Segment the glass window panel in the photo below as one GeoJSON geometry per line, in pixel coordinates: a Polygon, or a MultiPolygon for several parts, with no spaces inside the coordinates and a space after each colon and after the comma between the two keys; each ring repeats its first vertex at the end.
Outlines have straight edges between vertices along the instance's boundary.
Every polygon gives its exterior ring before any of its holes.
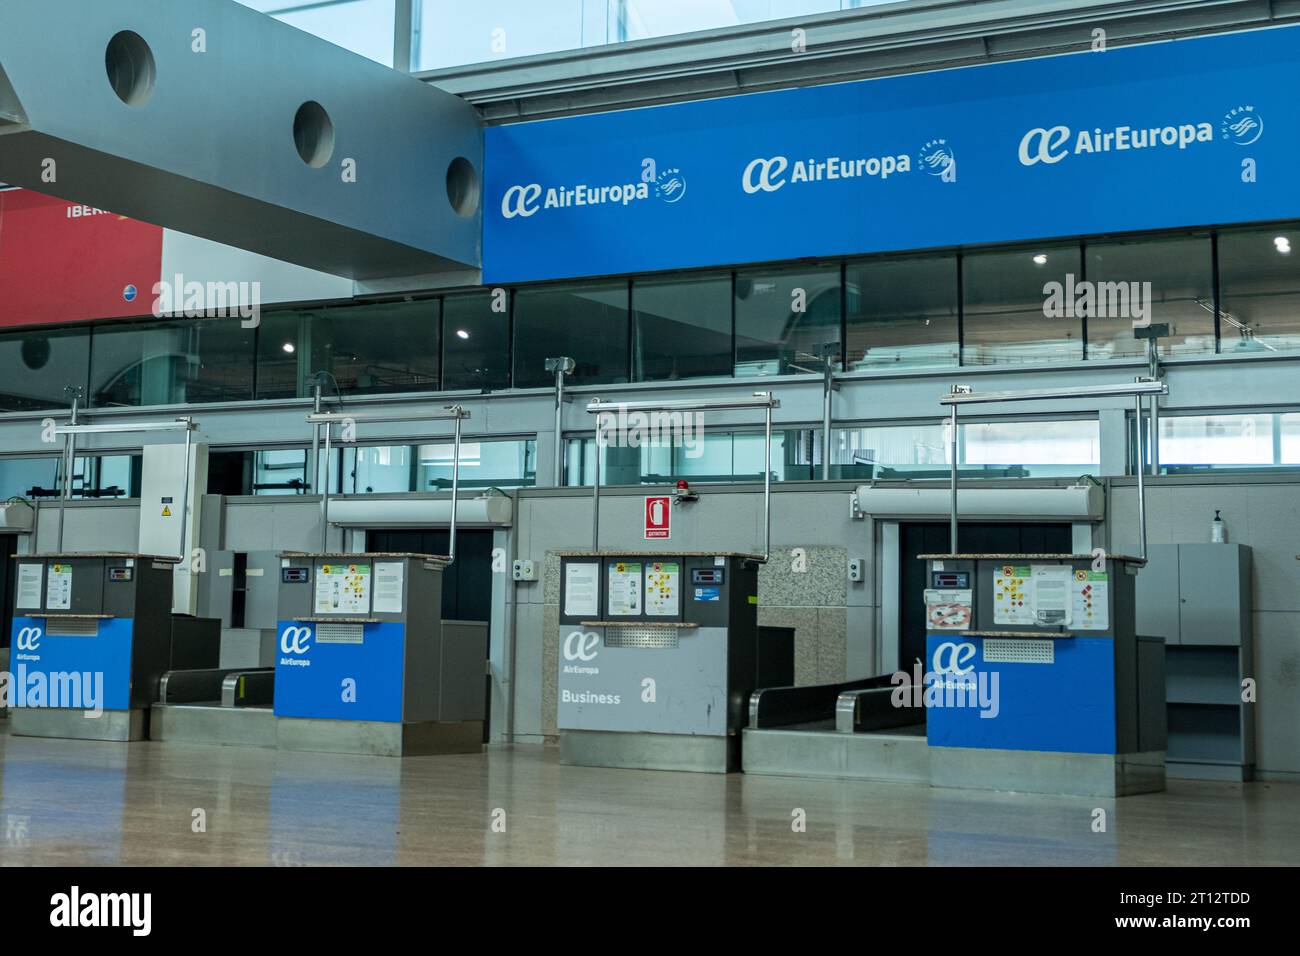
{"type": "Polygon", "coordinates": [[[253,367],[254,329],[244,328],[236,317],[153,323],[131,323],[96,327],[92,333],[89,403],[94,406],[139,406],[248,400],[253,397],[253,367]]]}
{"type": "Polygon", "coordinates": [[[381,303],[325,309],[315,314],[309,331],[312,368],[329,370],[343,395],[425,391],[436,391],[438,387],[438,299],[426,299],[412,302],[381,303]]]}
{"type": "Polygon", "coordinates": [[[713,376],[728,376],[732,373],[731,278],[728,274],[719,276],[690,276],[672,279],[635,280],[632,289],[636,381],[654,381],[713,376]]]}
{"type": "Polygon", "coordinates": [[[320,38],[388,66],[393,66],[395,27],[394,0],[237,0],[243,4],[320,38]]]}
{"type": "MultiPolygon", "coordinates": [[[[526,487],[536,485],[536,442],[531,439],[461,442],[459,484],[462,489],[526,487]]],[[[417,445],[418,460],[417,491],[449,490],[451,486],[454,443],[447,443],[417,445]]]]}
{"type": "Polygon", "coordinates": [[[414,454],[412,446],[406,445],[391,446],[363,446],[344,449],[344,494],[391,493],[404,493],[412,491],[414,454]]]}
{"type": "Polygon", "coordinates": [[[1050,283],[1060,283],[1063,288],[1071,276],[1081,277],[1081,259],[1079,246],[1058,244],[967,254],[963,259],[963,363],[969,365],[1043,364],[1083,360],[1082,321],[1079,317],[1048,317],[1046,310],[1050,283]]]}
{"type": "MultiPolygon", "coordinates": [[[[1100,422],[1093,420],[994,422],[967,422],[961,424],[959,474],[963,477],[1012,477],[1075,476],[1094,472],[1100,463],[1100,422]]],[[[950,450],[945,423],[923,423],[835,429],[832,450],[832,478],[947,478],[950,474],[950,450]]]]}
{"type": "MultiPolygon", "coordinates": [[[[1275,448],[1275,416],[1268,414],[1236,414],[1230,415],[1161,416],[1159,456],[1162,468],[1173,471],[1188,467],[1219,467],[1270,466],[1284,462],[1275,448]]],[[[1293,427],[1295,416],[1288,415],[1288,426],[1293,427]]]]}
{"type": "MultiPolygon", "coordinates": [[[[601,485],[653,484],[662,485],[684,478],[693,482],[761,482],[763,472],[764,437],[762,432],[708,432],[691,448],[663,444],[632,447],[607,446],[603,448],[601,485]]],[[[812,476],[807,465],[787,462],[787,450],[797,447],[808,438],[807,430],[778,430],[772,434],[771,468],[774,481],[806,479],[812,476]]],[[[570,486],[590,486],[594,479],[594,437],[566,440],[566,484],[570,486]]]]}
{"type": "Polygon", "coordinates": [[[263,314],[257,337],[257,397],[262,398],[280,398],[303,397],[311,394],[311,380],[318,367],[313,365],[311,345],[311,331],[315,312],[309,311],[288,310],[263,314]]]}
{"type": "Polygon", "coordinates": [[[945,366],[958,364],[958,272],[956,255],[915,257],[889,257],[851,262],[846,267],[847,337],[848,367],[852,370],[945,366]]]}
{"type": "Polygon", "coordinates": [[[5,499],[15,496],[26,497],[33,487],[53,490],[57,489],[59,462],[58,458],[42,457],[44,458],[0,458],[0,495],[5,499]]]}
{"type": "Polygon", "coordinates": [[[1221,302],[1221,349],[1225,353],[1292,351],[1300,347],[1300,228],[1274,228],[1226,231],[1219,235],[1218,246],[1221,302]]]}
{"type": "Polygon", "coordinates": [[[896,0],[673,0],[505,0],[485,0],[472,4],[456,0],[423,0],[417,7],[415,56],[421,70],[633,41],[880,5],[896,0]]]}
{"type": "Polygon", "coordinates": [[[510,384],[509,365],[509,316],[507,311],[495,311],[494,306],[499,301],[503,307],[508,303],[498,300],[490,293],[446,297],[443,301],[443,335],[444,358],[443,387],[446,391],[471,389],[485,391],[508,388],[510,384]]]}
{"type": "Polygon", "coordinates": [[[311,491],[306,479],[308,457],[310,453],[308,449],[269,449],[254,451],[253,456],[253,483],[251,491],[253,495],[275,495],[298,494],[311,491]]]}
{"type": "Polygon", "coordinates": [[[72,398],[64,389],[68,386],[80,388],[83,399],[88,380],[90,356],[90,331],[88,327],[58,330],[28,330],[0,335],[0,369],[4,369],[0,386],[0,412],[28,411],[50,408],[67,408],[72,398]]]}
{"type": "Polygon", "coordinates": [[[1214,353],[1215,348],[1212,246],[1208,235],[1089,243],[1086,249],[1086,290],[1094,299],[1087,311],[1088,359],[1116,358],[1146,355],[1147,342],[1134,337],[1135,324],[1170,324],[1170,336],[1160,339],[1161,355],[1214,353]],[[1148,301],[1145,283],[1150,283],[1148,301]]]}
{"type": "Polygon", "coordinates": [[[837,265],[827,267],[745,270],[737,273],[735,289],[737,355],[736,376],[754,376],[821,372],[823,368],[823,348],[827,343],[838,344],[840,339],[841,309],[840,269],[837,265]]]}
{"type": "Polygon", "coordinates": [[[514,385],[519,388],[553,385],[554,375],[545,370],[546,358],[568,356],[575,360],[576,368],[569,380],[576,385],[628,382],[628,287],[625,281],[584,286],[551,286],[517,290],[514,302],[515,344],[514,385]]]}

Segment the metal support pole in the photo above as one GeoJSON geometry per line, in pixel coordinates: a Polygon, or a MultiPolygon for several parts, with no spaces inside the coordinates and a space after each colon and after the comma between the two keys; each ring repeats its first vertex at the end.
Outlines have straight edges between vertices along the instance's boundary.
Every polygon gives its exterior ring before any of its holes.
{"type": "Polygon", "coordinates": [[[950,409],[950,502],[950,545],[949,554],[958,554],[958,407],[954,403],[950,409]]]}
{"type": "Polygon", "coordinates": [[[594,463],[593,500],[593,533],[592,548],[593,552],[599,551],[599,516],[600,494],[601,458],[601,435],[600,418],[598,413],[597,424],[594,442],[594,463]]]}
{"type": "Polygon", "coordinates": [[[454,563],[456,552],[459,463],[461,447],[461,425],[460,408],[456,407],[457,416],[454,421],[453,463],[451,512],[449,526],[448,566],[454,563]]]}
{"type": "MultiPolygon", "coordinates": [[[[1152,477],[1158,476],[1160,472],[1159,455],[1159,395],[1150,395],[1150,423],[1149,444],[1151,461],[1150,466],[1152,477]]],[[[1147,340],[1148,355],[1149,377],[1152,381],[1159,381],[1160,375],[1158,352],[1158,339],[1153,337],[1147,340]]]]}
{"type": "MultiPolygon", "coordinates": [[[[763,501],[764,513],[764,549],[761,563],[767,563],[770,557],[771,549],[771,459],[772,427],[773,411],[770,401],[765,409],[764,462],[764,497],[763,501]]],[[[755,393],[755,396],[763,395],[770,399],[771,393],[755,393]]]]}
{"type": "MultiPolygon", "coordinates": [[[[72,476],[75,458],[76,434],[70,432],[65,434],[63,454],[63,477],[58,516],[56,553],[62,553],[64,545],[64,531],[66,504],[70,500],[72,476]]],[[[74,426],[78,424],[79,395],[74,394],[71,407],[70,424],[74,426]]]]}
{"type": "Polygon", "coordinates": [[[1143,434],[1143,395],[1135,395],[1135,420],[1137,460],[1135,469],[1137,480],[1138,508],[1138,517],[1140,540],[1139,556],[1145,563],[1147,556],[1147,537],[1144,476],[1145,472],[1145,454],[1143,434]]]}
{"type": "Polygon", "coordinates": [[[831,438],[833,403],[833,393],[838,387],[834,380],[835,364],[835,356],[839,354],[840,344],[836,343],[827,343],[823,346],[824,382],[822,433],[822,463],[821,476],[824,481],[830,479],[831,438]]]}
{"type": "Polygon", "coordinates": [[[564,468],[563,415],[565,376],[572,373],[576,365],[574,358],[563,356],[546,359],[545,369],[555,374],[554,444],[553,487],[561,487],[563,482],[564,468]]]}
{"type": "MultiPolygon", "coordinates": [[[[305,476],[310,474],[313,487],[309,490],[318,490],[319,478],[319,454],[320,426],[317,422],[313,428],[312,445],[309,469],[305,471],[305,476]]],[[[313,414],[319,414],[322,409],[322,387],[318,379],[314,387],[313,414]]],[[[304,489],[305,494],[309,489],[304,489]]]]}
{"type": "Polygon", "coordinates": [[[329,504],[329,478],[332,423],[326,421],[324,425],[323,456],[323,466],[324,477],[320,488],[321,500],[321,541],[320,554],[327,553],[327,547],[329,504]]]}
{"type": "MultiPolygon", "coordinates": [[[[187,534],[187,524],[189,512],[190,469],[192,442],[192,429],[187,427],[185,435],[183,466],[184,475],[182,501],[179,509],[180,525],[179,559],[182,563],[186,562],[187,534]]],[[[181,420],[191,421],[187,418],[181,420]]]]}

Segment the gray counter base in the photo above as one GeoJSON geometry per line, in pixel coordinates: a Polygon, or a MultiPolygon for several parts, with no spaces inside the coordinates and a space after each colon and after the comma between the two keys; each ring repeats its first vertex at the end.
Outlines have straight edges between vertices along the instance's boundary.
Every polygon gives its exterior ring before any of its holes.
{"type": "Polygon", "coordinates": [[[60,708],[33,708],[22,707],[10,709],[7,729],[10,735],[52,738],[129,742],[145,740],[147,730],[147,712],[142,708],[119,711],[104,710],[99,717],[86,717],[84,710],[60,708]]]}
{"type": "Polygon", "coordinates": [[[1166,773],[1168,778],[1237,782],[1251,782],[1255,777],[1254,766],[1237,763],[1228,763],[1222,764],[1172,761],[1166,760],[1166,773]]]}
{"type": "Polygon", "coordinates": [[[151,710],[150,738],[158,741],[272,748],[276,747],[276,727],[272,710],[268,707],[225,707],[213,704],[154,704],[151,710]]]}
{"type": "Polygon", "coordinates": [[[930,747],[931,785],[937,787],[1014,791],[1070,795],[1112,797],[1163,791],[1166,787],[1164,751],[1118,755],[940,747],[930,747]]]}
{"type": "Polygon", "coordinates": [[[560,760],[563,765],[699,772],[726,773],[739,769],[738,737],[599,731],[561,730],[560,735],[560,760]]]}
{"type": "Polygon", "coordinates": [[[483,722],[479,721],[401,723],[281,717],[275,719],[276,747],[285,750],[323,752],[403,757],[447,754],[482,753],[483,722]]]}
{"type": "Polygon", "coordinates": [[[743,733],[742,759],[744,772],[748,774],[827,777],[928,784],[931,778],[929,749],[925,736],[881,733],[841,733],[833,731],[807,731],[772,729],[745,729],[743,733]]]}

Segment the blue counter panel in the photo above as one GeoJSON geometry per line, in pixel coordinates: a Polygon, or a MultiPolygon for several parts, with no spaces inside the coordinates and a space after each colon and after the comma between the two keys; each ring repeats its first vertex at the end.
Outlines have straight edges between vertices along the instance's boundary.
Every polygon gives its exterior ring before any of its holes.
{"type": "Polygon", "coordinates": [[[84,697],[72,702],[53,699],[52,688],[57,684],[67,688],[72,675],[79,675],[72,683],[90,689],[87,679],[97,682],[102,689],[101,707],[106,710],[125,710],[130,708],[131,686],[131,665],[134,619],[118,618],[99,620],[97,636],[50,636],[46,617],[16,617],[13,622],[10,667],[14,683],[10,690],[11,699],[16,706],[32,706],[34,688],[39,682],[47,688],[44,703],[35,706],[54,706],[93,709],[94,701],[84,697]]]}
{"type": "Polygon", "coordinates": [[[370,623],[363,626],[362,643],[330,643],[316,641],[316,624],[280,620],[277,631],[278,636],[274,696],[274,712],[277,717],[314,718],[398,722],[402,721],[405,648],[405,625],[400,623],[370,623]]]}
{"type": "Polygon", "coordinates": [[[995,704],[989,707],[927,707],[927,735],[930,746],[1104,754],[1116,753],[1117,733],[1115,690],[1114,643],[1110,638],[1091,636],[1054,640],[1054,663],[988,663],[984,656],[984,639],[948,632],[927,635],[927,658],[934,672],[936,659],[950,671],[926,678],[952,682],[972,680],[995,704]],[[951,642],[958,651],[940,649],[951,642]]]}

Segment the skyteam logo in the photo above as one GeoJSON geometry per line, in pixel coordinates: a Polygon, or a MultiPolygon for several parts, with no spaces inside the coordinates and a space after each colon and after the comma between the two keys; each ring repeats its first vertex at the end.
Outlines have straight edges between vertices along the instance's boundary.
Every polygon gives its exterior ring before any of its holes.
{"type": "Polygon", "coordinates": [[[656,180],[655,192],[657,197],[670,204],[680,201],[686,194],[686,180],[680,169],[674,168],[663,171],[656,180]]]}
{"type": "Polygon", "coordinates": [[[946,139],[935,139],[924,144],[919,153],[919,167],[930,175],[941,178],[946,182],[956,181],[956,160],[954,152],[946,139]]]}
{"type": "Polygon", "coordinates": [[[123,298],[127,303],[132,302],[138,297],[138,288],[133,284],[128,284],[123,291],[123,298]]]}
{"type": "Polygon", "coordinates": [[[1250,146],[1262,137],[1264,130],[1264,121],[1262,115],[1251,105],[1235,107],[1226,114],[1220,126],[1221,135],[1223,139],[1239,146],[1250,146]]]}
{"type": "Polygon", "coordinates": [[[1162,147],[1176,147],[1181,151],[1202,143],[1214,142],[1213,124],[1202,122],[1154,127],[1142,127],[1120,126],[1109,129],[1080,130],[1076,135],[1069,126],[1037,127],[1023,134],[1018,151],[1019,161],[1023,166],[1054,165],[1071,155],[1087,155],[1162,147]]]}
{"type": "Polygon", "coordinates": [[[815,157],[791,160],[784,155],[754,158],[742,170],[741,187],[746,194],[769,193],[778,191],[788,184],[794,185],[866,178],[877,178],[883,181],[896,174],[912,172],[911,158],[906,154],[858,158],[833,156],[821,159],[815,157]]]}

